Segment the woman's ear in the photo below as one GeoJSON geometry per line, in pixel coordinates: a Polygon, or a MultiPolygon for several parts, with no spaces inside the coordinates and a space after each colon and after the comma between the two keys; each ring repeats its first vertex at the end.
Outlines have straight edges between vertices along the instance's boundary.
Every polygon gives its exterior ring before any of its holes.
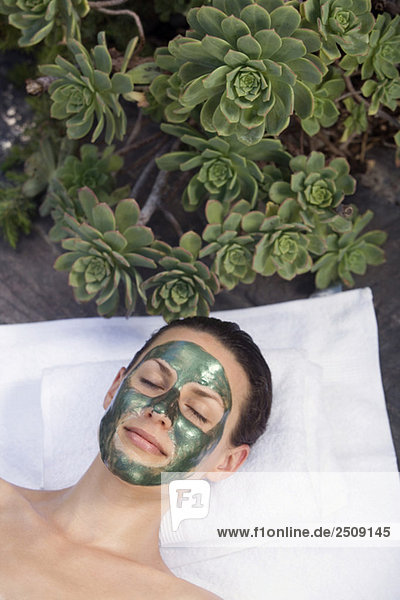
{"type": "Polygon", "coordinates": [[[104,409],[107,409],[111,403],[112,400],[122,381],[126,373],[126,368],[122,367],[118,372],[104,399],[103,405],[104,409]]]}
{"type": "Polygon", "coordinates": [[[216,465],[215,470],[207,473],[207,478],[211,481],[219,481],[225,479],[238,470],[247,458],[250,451],[249,445],[245,444],[227,449],[224,458],[216,465]]]}

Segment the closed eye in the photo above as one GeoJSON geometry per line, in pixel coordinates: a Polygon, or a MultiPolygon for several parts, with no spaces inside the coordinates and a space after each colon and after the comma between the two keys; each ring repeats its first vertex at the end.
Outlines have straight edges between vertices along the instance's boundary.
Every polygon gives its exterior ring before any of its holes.
{"type": "Polygon", "coordinates": [[[140,377],[139,380],[140,382],[149,387],[153,389],[162,389],[161,386],[158,385],[147,379],[143,377],[140,377]]]}
{"type": "Polygon", "coordinates": [[[195,417],[197,419],[202,423],[208,423],[208,419],[206,418],[189,405],[186,405],[186,406],[195,417]]]}

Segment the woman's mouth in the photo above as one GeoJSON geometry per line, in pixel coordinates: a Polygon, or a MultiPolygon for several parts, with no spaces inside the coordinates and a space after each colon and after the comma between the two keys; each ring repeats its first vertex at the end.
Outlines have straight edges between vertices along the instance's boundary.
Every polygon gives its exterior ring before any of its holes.
{"type": "Polygon", "coordinates": [[[156,438],[147,432],[139,428],[135,427],[130,427],[124,426],[124,430],[126,435],[133,444],[140,449],[150,453],[157,456],[168,456],[164,450],[156,438]]]}

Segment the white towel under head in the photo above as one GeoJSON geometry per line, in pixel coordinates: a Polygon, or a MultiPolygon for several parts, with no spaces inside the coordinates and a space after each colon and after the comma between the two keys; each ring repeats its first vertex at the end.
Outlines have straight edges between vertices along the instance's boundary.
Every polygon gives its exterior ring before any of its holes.
{"type": "MultiPolygon", "coordinates": [[[[213,313],[217,317],[237,322],[252,335],[266,356],[271,348],[300,350],[302,359],[319,366],[314,373],[314,379],[321,375],[320,407],[324,407],[329,427],[320,425],[314,438],[307,434],[308,446],[301,458],[311,464],[313,458],[320,468],[336,460],[342,471],[398,471],[385,405],[379,365],[377,329],[371,291],[367,288],[328,296],[253,308],[213,313]]],[[[38,488],[44,485],[43,463],[49,476],[48,464],[55,447],[47,424],[58,417],[42,414],[40,400],[50,391],[56,374],[54,367],[61,367],[60,375],[70,366],[111,361],[118,365],[133,355],[150,333],[162,325],[162,319],[157,317],[134,317],[130,319],[77,319],[28,324],[0,326],[0,475],[19,485],[38,488]],[[43,423],[46,430],[44,437],[46,452],[43,445],[43,423]]],[[[210,589],[228,600],[264,600],[269,597],[279,600],[295,597],[304,600],[344,598],[348,600],[398,600],[400,586],[399,549],[360,549],[282,548],[245,550],[221,554],[221,549],[171,548],[162,549],[167,562],[176,574],[210,589]]],[[[306,388],[313,385],[312,378],[303,382],[306,388]]],[[[110,364],[110,377],[114,375],[114,365],[110,364]]],[[[63,447],[64,453],[70,449],[67,441],[63,447]]],[[[395,498],[392,494],[387,500],[392,503],[395,498]]],[[[306,393],[306,401],[313,395],[306,393]]]]}
{"type": "MultiPolygon", "coordinates": [[[[272,371],[274,395],[273,406],[267,432],[255,445],[244,467],[245,471],[284,471],[333,470],[337,468],[327,435],[318,440],[318,433],[321,428],[329,435],[329,429],[321,402],[321,369],[308,361],[298,350],[271,350],[266,357],[272,371]],[[322,458],[326,464],[320,464],[322,458]]],[[[44,488],[57,489],[74,484],[88,467],[98,452],[97,430],[100,420],[104,413],[103,399],[119,368],[129,362],[129,357],[124,361],[113,361],[54,367],[43,372],[41,397],[44,437],[44,488]]]]}

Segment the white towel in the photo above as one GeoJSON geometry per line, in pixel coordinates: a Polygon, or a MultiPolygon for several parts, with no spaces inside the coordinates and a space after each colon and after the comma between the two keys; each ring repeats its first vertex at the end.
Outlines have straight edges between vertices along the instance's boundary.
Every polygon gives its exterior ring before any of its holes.
{"type": "MultiPolygon", "coordinates": [[[[328,448],[331,436],[335,454],[342,470],[355,471],[365,470],[390,471],[398,470],[385,405],[380,373],[376,322],[370,288],[365,288],[328,296],[239,310],[216,312],[215,316],[236,321],[251,334],[264,352],[271,348],[295,348],[305,352],[310,361],[321,366],[323,371],[323,393],[321,399],[332,427],[330,432],[322,430],[318,434],[323,438],[328,437],[328,448]]],[[[36,323],[0,326],[0,373],[2,384],[0,391],[0,472],[16,484],[37,487],[43,486],[42,475],[43,448],[41,440],[36,438],[36,432],[40,426],[40,387],[43,369],[60,365],[117,360],[124,361],[127,356],[131,356],[149,334],[164,323],[160,317],[134,317],[128,320],[119,317],[108,320],[98,318],[64,320],[36,323]],[[30,448],[21,458],[21,446],[30,448]]]]}
{"type": "MultiPolygon", "coordinates": [[[[248,460],[242,468],[246,471],[288,471],[333,470],[337,467],[329,443],[329,425],[326,420],[321,402],[321,369],[308,361],[297,350],[270,350],[266,356],[272,372],[274,395],[273,405],[267,433],[255,444],[248,460]],[[317,440],[321,428],[328,434],[322,439],[317,440]]],[[[106,393],[120,367],[129,363],[130,357],[123,361],[114,361],[55,367],[44,371],[42,381],[41,401],[44,433],[44,488],[49,489],[58,489],[74,484],[88,467],[98,452],[97,430],[100,420],[104,413],[103,400],[106,393]]]]}
{"type": "MultiPolygon", "coordinates": [[[[331,429],[320,428],[319,437],[332,445],[341,469],[345,471],[397,471],[397,465],[385,405],[379,365],[377,330],[371,291],[367,288],[328,296],[247,309],[213,313],[221,318],[236,321],[251,334],[266,355],[270,348],[294,348],[305,352],[307,359],[323,368],[321,402],[325,407],[331,429]]],[[[146,337],[163,323],[156,317],[135,317],[128,321],[122,318],[104,319],[79,319],[29,324],[0,326],[0,364],[2,387],[0,391],[0,473],[15,483],[35,488],[42,485],[43,442],[32,435],[33,427],[40,427],[39,393],[42,370],[60,365],[125,359],[132,355],[146,337]]],[[[163,548],[163,553],[176,574],[215,591],[227,600],[263,600],[270,597],[276,600],[291,598],[313,600],[318,598],[356,600],[398,600],[400,587],[399,551],[393,548],[382,549],[260,548],[221,555],[221,550],[163,548]]],[[[387,500],[394,501],[394,494],[387,500]]]]}

